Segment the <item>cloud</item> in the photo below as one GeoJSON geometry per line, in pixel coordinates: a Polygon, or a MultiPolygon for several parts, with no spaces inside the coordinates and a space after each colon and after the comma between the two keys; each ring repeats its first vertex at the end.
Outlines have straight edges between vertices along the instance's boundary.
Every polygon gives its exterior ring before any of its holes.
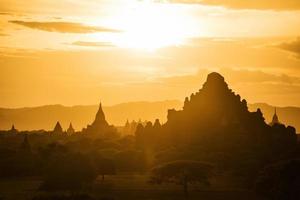
{"type": "MultiPolygon", "coordinates": [[[[228,68],[223,68],[215,70],[222,74],[229,83],[234,85],[239,84],[268,84],[299,85],[300,87],[300,77],[287,75],[285,74],[278,75],[257,70],[238,69],[228,68]]],[[[189,85],[198,84],[204,81],[206,77],[212,70],[206,69],[200,69],[197,74],[177,76],[172,76],[158,79],[162,82],[172,85],[189,85]]]]}
{"type": "Polygon", "coordinates": [[[3,33],[0,32],[0,36],[2,37],[5,36],[9,36],[9,34],[3,33]]]}
{"type": "Polygon", "coordinates": [[[0,12],[0,15],[13,15],[11,13],[5,12],[0,12]]]}
{"type": "Polygon", "coordinates": [[[70,44],[73,45],[77,46],[90,47],[113,47],[113,45],[111,43],[107,42],[94,42],[80,41],[76,41],[70,44]]]}
{"type": "Polygon", "coordinates": [[[8,22],[12,23],[35,29],[51,32],[70,33],[86,33],[105,32],[120,32],[120,31],[103,27],[89,26],[78,23],[70,22],[44,22],[26,21],[22,21],[17,20],[13,21],[8,22]]]}
{"type": "Polygon", "coordinates": [[[298,0],[229,0],[231,1],[225,0],[170,0],[167,2],[173,3],[194,4],[199,4],[217,6],[222,6],[235,9],[249,9],[268,10],[299,10],[300,8],[300,1],[298,0]]]}
{"type": "Polygon", "coordinates": [[[296,54],[299,59],[300,59],[300,38],[299,36],[296,40],[289,42],[285,42],[278,45],[277,46],[277,47],[282,49],[296,54]]]}

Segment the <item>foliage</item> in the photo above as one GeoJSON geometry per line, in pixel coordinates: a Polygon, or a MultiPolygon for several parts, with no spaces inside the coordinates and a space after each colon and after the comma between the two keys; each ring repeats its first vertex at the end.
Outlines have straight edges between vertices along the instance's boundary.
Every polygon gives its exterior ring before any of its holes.
{"type": "Polygon", "coordinates": [[[78,194],[74,195],[74,194],[72,195],[47,195],[37,196],[32,199],[33,200],[94,200],[94,198],[89,195],[85,194],[78,194]]]}
{"type": "Polygon", "coordinates": [[[160,184],[164,182],[170,182],[172,183],[183,184],[185,178],[190,183],[203,183],[207,185],[209,184],[208,180],[210,173],[211,175],[212,166],[209,164],[197,161],[181,160],[182,161],[177,161],[166,163],[157,167],[153,168],[152,171],[151,182],[155,183],[160,184]]]}
{"type": "Polygon", "coordinates": [[[287,161],[283,161],[276,164],[273,164],[266,167],[261,171],[256,183],[256,191],[260,194],[274,200],[296,200],[300,199],[300,160],[289,160],[287,161]]]}
{"type": "Polygon", "coordinates": [[[50,162],[44,173],[44,184],[42,185],[42,189],[47,190],[80,190],[85,186],[90,184],[97,178],[96,170],[92,164],[89,158],[80,154],[69,154],[54,158],[51,162],[50,162]]]}
{"type": "Polygon", "coordinates": [[[102,175],[102,180],[104,180],[104,176],[107,175],[114,175],[116,174],[116,170],[114,162],[112,159],[105,158],[100,155],[96,153],[92,155],[92,160],[96,170],[96,174],[97,173],[101,175],[102,175]]]}
{"type": "Polygon", "coordinates": [[[145,170],[146,166],[145,155],[144,156],[143,152],[134,150],[126,150],[120,152],[115,155],[114,159],[118,168],[118,170],[127,171],[127,172],[132,171],[130,172],[136,171],[134,172],[140,171],[140,172],[145,170]]]}
{"type": "Polygon", "coordinates": [[[181,160],[179,161],[170,162],[159,166],[152,169],[152,173],[150,182],[155,184],[168,183],[173,183],[182,185],[184,190],[186,196],[188,193],[188,184],[201,183],[199,184],[209,185],[209,176],[211,175],[212,171],[212,167],[210,164],[196,161],[186,160],[181,160]]]}

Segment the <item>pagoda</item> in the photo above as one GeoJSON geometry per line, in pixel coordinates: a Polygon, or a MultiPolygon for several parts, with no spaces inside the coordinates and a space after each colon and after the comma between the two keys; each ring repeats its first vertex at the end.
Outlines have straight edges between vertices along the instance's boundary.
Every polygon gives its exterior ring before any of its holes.
{"type": "Polygon", "coordinates": [[[274,114],[272,118],[272,120],[269,125],[272,126],[276,124],[281,124],[278,117],[277,113],[277,109],[275,107],[275,111],[274,114]]]}
{"type": "Polygon", "coordinates": [[[105,118],[105,115],[103,111],[101,101],[99,107],[99,108],[96,114],[95,120],[94,120],[92,124],[87,126],[87,128],[84,128],[82,132],[92,136],[108,137],[117,132],[113,125],[109,125],[105,118]]]}
{"type": "Polygon", "coordinates": [[[70,123],[69,128],[67,130],[67,135],[71,135],[75,133],[75,129],[73,127],[72,123],[70,123]]]}

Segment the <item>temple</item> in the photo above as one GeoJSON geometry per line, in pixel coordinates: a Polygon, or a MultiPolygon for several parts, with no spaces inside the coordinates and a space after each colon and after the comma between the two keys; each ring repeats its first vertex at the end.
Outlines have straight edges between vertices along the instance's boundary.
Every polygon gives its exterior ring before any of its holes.
{"type": "Polygon", "coordinates": [[[59,121],[58,121],[55,126],[53,131],[52,132],[53,134],[58,135],[62,135],[63,134],[63,130],[61,125],[59,121]]]}
{"type": "Polygon", "coordinates": [[[69,128],[67,130],[67,135],[71,135],[75,133],[75,129],[73,128],[72,123],[70,123],[69,128]]]}
{"type": "Polygon", "coordinates": [[[99,108],[94,121],[92,124],[87,126],[87,128],[85,128],[81,131],[84,133],[93,136],[107,137],[112,136],[112,134],[116,133],[116,128],[115,130],[114,126],[109,125],[105,118],[105,115],[102,108],[102,104],[100,102],[99,108]]]}
{"type": "Polygon", "coordinates": [[[275,110],[272,120],[269,125],[272,126],[276,124],[281,124],[278,117],[277,113],[277,109],[275,107],[275,110]]]}
{"type": "Polygon", "coordinates": [[[10,134],[17,134],[18,132],[19,131],[15,128],[14,123],[9,131],[10,134]]]}

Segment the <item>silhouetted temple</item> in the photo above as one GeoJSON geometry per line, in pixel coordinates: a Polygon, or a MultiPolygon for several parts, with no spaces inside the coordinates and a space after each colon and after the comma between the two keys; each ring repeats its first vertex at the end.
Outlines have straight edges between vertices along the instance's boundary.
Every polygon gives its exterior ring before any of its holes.
{"type": "Polygon", "coordinates": [[[63,134],[63,130],[61,126],[59,121],[58,121],[55,126],[53,131],[53,135],[54,134],[60,135],[63,134]]]}
{"type": "Polygon", "coordinates": [[[17,134],[18,132],[19,131],[15,128],[14,123],[9,131],[10,134],[17,134]]]}
{"type": "Polygon", "coordinates": [[[146,126],[146,125],[148,121],[142,121],[140,118],[137,123],[134,119],[132,122],[129,122],[129,120],[127,120],[124,127],[123,128],[122,133],[125,135],[134,135],[134,134],[136,131],[138,124],[141,124],[142,126],[146,126]]]}
{"type": "Polygon", "coordinates": [[[116,133],[116,128],[115,130],[114,126],[109,125],[105,118],[105,115],[103,111],[101,103],[100,102],[99,108],[94,121],[92,124],[87,126],[87,128],[83,129],[82,132],[93,136],[108,137],[109,137],[116,133]]]}
{"type": "Polygon", "coordinates": [[[67,130],[67,135],[71,135],[75,133],[75,129],[73,128],[72,123],[70,123],[69,128],[67,130]]]}
{"type": "Polygon", "coordinates": [[[198,132],[202,134],[211,132],[222,131],[217,129],[227,127],[234,125],[240,129],[246,129],[247,124],[251,118],[255,121],[254,118],[259,118],[263,124],[263,118],[260,110],[252,114],[249,113],[246,100],[241,100],[240,96],[235,94],[228,86],[224,79],[224,77],[215,72],[208,75],[207,79],[202,88],[198,92],[191,94],[190,98],[186,97],[183,108],[183,110],[176,111],[173,109],[168,111],[168,122],[165,124],[172,129],[176,127],[177,131],[180,130],[184,132],[198,132]]]}
{"type": "Polygon", "coordinates": [[[277,109],[275,107],[275,110],[271,123],[268,125],[272,126],[276,124],[281,124],[278,117],[277,113],[277,109]]]}
{"type": "MultiPolygon", "coordinates": [[[[160,145],[166,145],[160,143],[164,141],[168,141],[170,145],[183,145],[190,144],[186,146],[194,144],[198,147],[211,151],[226,151],[232,149],[239,149],[258,148],[259,144],[261,149],[272,143],[273,147],[285,145],[289,147],[295,144],[296,133],[293,127],[286,127],[281,124],[278,126],[271,126],[267,124],[260,109],[254,112],[249,112],[246,99],[241,99],[240,95],[234,93],[228,86],[224,79],[220,74],[213,72],[208,75],[206,81],[198,92],[191,94],[191,96],[185,98],[183,109],[179,110],[172,109],[168,110],[167,122],[159,128],[150,130],[150,126],[138,126],[136,133],[138,142],[147,146],[160,145]]],[[[273,119],[274,124],[279,122],[276,112],[273,119]]],[[[160,127],[158,123],[154,127],[160,127]]]]}

